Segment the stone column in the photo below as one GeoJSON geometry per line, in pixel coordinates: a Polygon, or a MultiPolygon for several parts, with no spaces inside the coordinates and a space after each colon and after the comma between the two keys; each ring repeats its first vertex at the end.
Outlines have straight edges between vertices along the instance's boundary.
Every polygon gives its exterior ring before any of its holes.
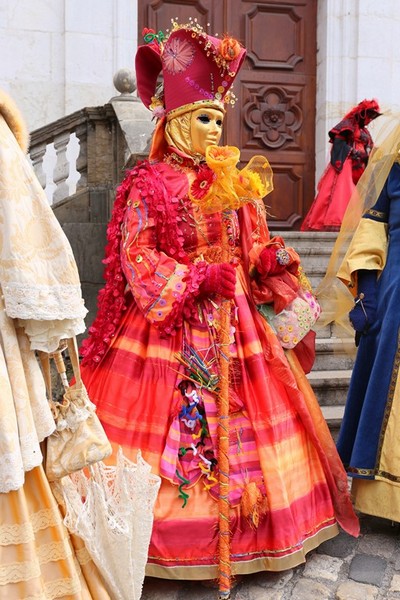
{"type": "Polygon", "coordinates": [[[119,124],[125,139],[126,148],[125,165],[128,167],[134,164],[137,160],[147,155],[152,134],[155,124],[152,120],[152,113],[145,107],[137,96],[132,94],[136,91],[136,82],[134,74],[128,69],[120,69],[115,75],[113,80],[115,88],[120,92],[120,95],[114,97],[109,101],[115,112],[119,124]]]}

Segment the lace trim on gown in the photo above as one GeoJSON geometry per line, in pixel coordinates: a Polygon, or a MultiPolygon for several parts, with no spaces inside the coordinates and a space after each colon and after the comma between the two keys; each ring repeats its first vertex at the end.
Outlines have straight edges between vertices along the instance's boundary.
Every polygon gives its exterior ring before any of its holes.
{"type": "MultiPolygon", "coordinates": [[[[35,595],[25,596],[18,600],[54,600],[58,598],[70,597],[81,592],[81,585],[78,576],[71,579],[60,579],[53,581],[48,581],[43,584],[43,591],[35,595]]],[[[14,572],[16,579],[7,583],[17,583],[20,581],[27,581],[40,576],[40,568],[38,576],[33,574],[29,577],[19,578],[23,571],[27,574],[37,572],[33,569],[29,568],[28,563],[15,563],[15,570],[14,572]]],[[[0,575],[0,585],[2,585],[1,574],[0,575]]]]}
{"type": "Polygon", "coordinates": [[[17,524],[6,524],[0,525],[0,546],[15,545],[26,543],[34,539],[35,533],[44,529],[58,525],[61,521],[61,517],[59,512],[52,509],[42,509],[30,515],[30,521],[17,524]]]}
{"type": "Polygon", "coordinates": [[[23,328],[26,334],[29,338],[31,350],[40,350],[44,352],[53,352],[58,348],[61,339],[66,339],[71,338],[84,332],[86,328],[83,318],[77,318],[75,319],[69,319],[46,321],[38,321],[30,319],[18,319],[18,325],[23,328]]]}
{"type": "Polygon", "coordinates": [[[41,575],[41,571],[40,566],[48,563],[63,560],[72,556],[72,551],[67,539],[57,542],[51,542],[47,544],[41,544],[37,549],[35,559],[30,561],[6,563],[0,565],[0,585],[6,585],[10,583],[16,583],[20,581],[25,581],[41,575]]]}
{"type": "Polygon", "coordinates": [[[10,282],[3,285],[3,291],[7,313],[10,318],[30,319],[38,321],[45,320],[58,320],[84,318],[88,312],[81,297],[81,292],[80,285],[66,285],[52,286],[40,285],[27,287],[23,284],[10,282]]]}
{"type": "MultiPolygon", "coordinates": [[[[19,524],[1,524],[0,529],[0,541],[2,561],[0,565],[0,597],[4,586],[17,586],[26,582],[32,582],[32,596],[25,595],[18,600],[53,600],[57,598],[72,597],[81,597],[82,587],[80,579],[81,569],[73,553],[68,533],[63,527],[61,514],[55,507],[40,510],[29,515],[29,520],[19,524]],[[66,536],[55,540],[53,533],[61,527],[66,536]],[[57,567],[58,572],[54,580],[48,577],[53,564],[57,567]],[[46,579],[43,576],[43,569],[47,569],[46,579]],[[21,555],[21,545],[26,545],[21,555]],[[28,560],[18,560],[19,556],[28,560]],[[64,569],[67,564],[72,568],[64,569]],[[67,577],[60,577],[64,572],[67,577]],[[67,573],[72,574],[68,578],[67,573]]],[[[83,548],[80,552],[82,560],[81,564],[86,564],[90,560],[84,560],[87,554],[83,548]]]]}

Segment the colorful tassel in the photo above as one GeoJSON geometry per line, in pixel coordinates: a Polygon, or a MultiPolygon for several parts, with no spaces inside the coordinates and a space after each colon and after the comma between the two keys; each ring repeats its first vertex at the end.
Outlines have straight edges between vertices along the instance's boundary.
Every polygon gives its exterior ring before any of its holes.
{"type": "Polygon", "coordinates": [[[255,482],[248,482],[246,485],[242,494],[240,508],[243,515],[254,529],[257,529],[261,518],[267,511],[267,499],[263,495],[255,482]]]}

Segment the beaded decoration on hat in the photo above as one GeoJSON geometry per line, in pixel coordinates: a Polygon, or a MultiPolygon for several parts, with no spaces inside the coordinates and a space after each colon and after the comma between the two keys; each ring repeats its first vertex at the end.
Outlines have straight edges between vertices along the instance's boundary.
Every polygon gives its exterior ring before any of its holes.
{"type": "Polygon", "coordinates": [[[192,21],[182,26],[173,20],[171,32],[167,36],[160,32],[156,33],[149,29],[143,30],[145,45],[139,47],[136,56],[136,73],[138,94],[145,105],[152,110],[155,116],[161,118],[165,113],[168,119],[203,105],[217,107],[223,110],[227,103],[234,103],[235,99],[230,90],[247,52],[235,38],[226,36],[221,39],[207,35],[196,21],[192,21]],[[163,86],[157,88],[157,78],[161,72],[163,76],[163,86]]]}

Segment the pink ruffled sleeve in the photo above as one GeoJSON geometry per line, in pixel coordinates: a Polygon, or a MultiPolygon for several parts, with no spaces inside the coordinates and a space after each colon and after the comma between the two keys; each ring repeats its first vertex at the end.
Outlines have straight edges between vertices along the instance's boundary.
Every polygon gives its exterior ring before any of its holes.
{"type": "MultiPolygon", "coordinates": [[[[124,274],[137,304],[147,319],[165,334],[173,334],[182,324],[184,318],[196,318],[195,299],[199,292],[199,285],[204,280],[206,265],[202,263],[193,264],[180,262],[159,249],[156,231],[155,218],[150,215],[155,212],[150,210],[149,203],[153,200],[145,195],[134,185],[129,196],[127,209],[122,229],[121,261],[124,274]]],[[[171,248],[171,254],[177,253],[175,248],[171,248]]]]}

